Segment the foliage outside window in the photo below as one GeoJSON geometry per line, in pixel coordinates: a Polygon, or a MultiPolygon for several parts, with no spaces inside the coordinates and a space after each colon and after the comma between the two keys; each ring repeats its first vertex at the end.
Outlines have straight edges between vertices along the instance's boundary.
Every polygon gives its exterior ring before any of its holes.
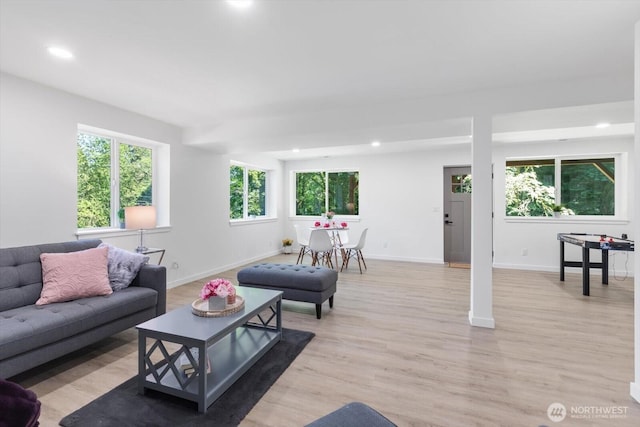
{"type": "Polygon", "coordinates": [[[615,162],[613,158],[604,159],[562,160],[561,165],[561,200],[563,205],[580,215],[615,215],[615,162]]]}
{"type": "Polygon", "coordinates": [[[299,172],[295,173],[296,215],[311,216],[318,216],[327,211],[332,211],[339,215],[359,215],[359,173],[355,171],[331,172],[320,171],[318,172],[299,172]]]}
{"type": "Polygon", "coordinates": [[[468,194],[472,193],[472,176],[469,174],[462,175],[451,175],[451,192],[454,193],[468,193],[468,194]]]}
{"type": "Polygon", "coordinates": [[[552,216],[555,206],[562,205],[564,211],[577,215],[615,215],[615,158],[603,158],[601,159],[587,159],[571,160],[547,159],[507,161],[505,173],[506,216],[552,216]],[[561,188],[558,196],[557,188],[561,188]]]}
{"type": "Polygon", "coordinates": [[[153,204],[153,149],[137,145],[114,138],[82,132],[77,133],[77,182],[78,188],[77,225],[78,229],[118,227],[123,219],[120,214],[122,207],[153,204]]]}
{"type": "Polygon", "coordinates": [[[230,219],[242,219],[266,216],[266,191],[267,172],[263,170],[253,169],[244,166],[231,164],[230,169],[230,219]]]}

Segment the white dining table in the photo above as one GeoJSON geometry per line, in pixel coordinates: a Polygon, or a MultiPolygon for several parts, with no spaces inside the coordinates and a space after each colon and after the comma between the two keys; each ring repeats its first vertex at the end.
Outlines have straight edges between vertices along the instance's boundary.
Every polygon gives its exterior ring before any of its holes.
{"type": "Polygon", "coordinates": [[[348,231],[350,227],[343,227],[336,225],[329,225],[328,227],[323,224],[322,225],[310,227],[310,230],[324,230],[330,233],[331,239],[333,243],[334,249],[333,248],[335,261],[334,268],[338,271],[337,255],[338,249],[340,249],[342,245],[341,239],[338,231],[348,231]]]}

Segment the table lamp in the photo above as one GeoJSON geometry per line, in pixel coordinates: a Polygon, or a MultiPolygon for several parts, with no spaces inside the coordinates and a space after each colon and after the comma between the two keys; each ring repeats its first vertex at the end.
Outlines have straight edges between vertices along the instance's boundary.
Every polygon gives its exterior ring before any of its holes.
{"type": "Polygon", "coordinates": [[[143,233],[145,229],[151,229],[156,227],[156,208],[153,206],[132,206],[125,208],[125,225],[126,229],[136,229],[140,231],[140,244],[138,248],[136,248],[136,252],[143,252],[149,249],[143,245],[143,233]]]}

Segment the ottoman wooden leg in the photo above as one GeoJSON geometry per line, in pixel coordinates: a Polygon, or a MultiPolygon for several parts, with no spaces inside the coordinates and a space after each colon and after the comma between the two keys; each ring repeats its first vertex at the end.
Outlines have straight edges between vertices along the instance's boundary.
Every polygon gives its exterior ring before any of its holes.
{"type": "Polygon", "coordinates": [[[333,295],[329,297],[329,302],[330,308],[333,308],[333,301],[334,297],[333,295]]]}
{"type": "Polygon", "coordinates": [[[321,319],[322,311],[322,304],[316,304],[316,315],[317,319],[321,319]]]}

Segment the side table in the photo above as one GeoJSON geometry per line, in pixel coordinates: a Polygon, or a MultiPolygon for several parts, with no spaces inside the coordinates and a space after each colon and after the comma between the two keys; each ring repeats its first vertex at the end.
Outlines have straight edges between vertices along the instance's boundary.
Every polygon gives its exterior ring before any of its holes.
{"type": "Polygon", "coordinates": [[[138,253],[140,253],[144,255],[148,255],[153,254],[160,253],[160,257],[157,263],[159,265],[161,264],[165,253],[165,249],[159,248],[148,248],[138,253]]]}

